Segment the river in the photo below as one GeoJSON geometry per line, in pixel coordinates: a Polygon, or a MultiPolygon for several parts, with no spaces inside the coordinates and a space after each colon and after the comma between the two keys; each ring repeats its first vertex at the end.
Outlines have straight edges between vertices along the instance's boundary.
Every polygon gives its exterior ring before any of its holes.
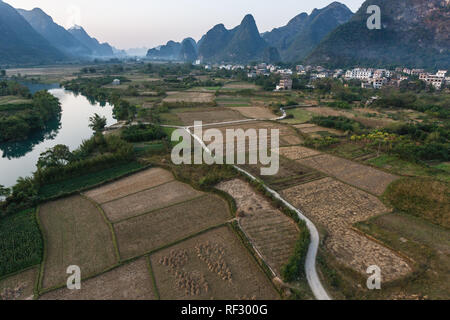
{"type": "Polygon", "coordinates": [[[50,122],[45,130],[34,134],[28,139],[23,141],[4,143],[0,143],[0,184],[9,187],[15,184],[18,178],[29,176],[36,170],[36,164],[41,153],[59,144],[67,145],[72,151],[78,147],[82,141],[91,137],[93,132],[89,127],[89,118],[95,113],[106,117],[108,126],[117,122],[113,117],[112,106],[108,104],[102,106],[98,103],[90,101],[85,97],[63,89],[56,85],[26,84],[32,93],[38,90],[47,90],[60,100],[62,110],[60,118],[50,122]]]}

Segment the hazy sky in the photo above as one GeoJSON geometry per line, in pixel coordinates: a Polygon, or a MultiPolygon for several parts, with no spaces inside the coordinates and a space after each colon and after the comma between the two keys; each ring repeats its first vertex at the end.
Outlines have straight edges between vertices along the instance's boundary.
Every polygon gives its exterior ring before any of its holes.
{"type": "MultiPolygon", "coordinates": [[[[52,17],[59,24],[65,27],[69,27],[74,24],[81,24],[90,35],[95,37],[102,42],[106,41],[115,46],[122,49],[134,47],[152,47],[165,43],[169,40],[180,41],[184,38],[190,36],[197,40],[212,27],[221,22],[228,28],[232,28],[240,23],[245,14],[250,13],[254,15],[260,32],[270,31],[272,28],[284,25],[296,15],[302,12],[310,13],[314,8],[321,8],[329,4],[333,0],[284,0],[280,1],[268,0],[125,0],[5,0],[5,2],[17,8],[29,9],[39,7],[52,17]]],[[[364,0],[340,0],[354,12],[360,7],[364,0]]]]}

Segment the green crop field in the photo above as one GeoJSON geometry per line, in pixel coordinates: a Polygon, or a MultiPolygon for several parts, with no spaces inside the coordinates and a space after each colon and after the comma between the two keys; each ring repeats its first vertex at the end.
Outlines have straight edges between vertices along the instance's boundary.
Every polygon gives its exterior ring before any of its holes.
{"type": "Polygon", "coordinates": [[[8,216],[0,219],[0,278],[4,276],[24,269],[40,263],[42,258],[43,247],[42,238],[36,219],[34,209],[32,209],[8,216]]]}

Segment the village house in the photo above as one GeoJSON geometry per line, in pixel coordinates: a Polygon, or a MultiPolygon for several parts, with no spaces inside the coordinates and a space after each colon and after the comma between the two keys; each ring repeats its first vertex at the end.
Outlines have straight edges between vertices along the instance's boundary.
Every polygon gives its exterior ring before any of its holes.
{"type": "Polygon", "coordinates": [[[279,85],[276,86],[276,91],[288,90],[292,90],[292,86],[293,82],[292,79],[288,78],[284,78],[280,80],[279,85]]]}

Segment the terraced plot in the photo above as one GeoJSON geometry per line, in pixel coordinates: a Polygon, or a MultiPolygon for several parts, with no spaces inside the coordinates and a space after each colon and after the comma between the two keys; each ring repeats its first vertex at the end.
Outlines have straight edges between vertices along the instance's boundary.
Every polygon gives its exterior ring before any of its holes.
{"type": "Polygon", "coordinates": [[[97,202],[101,204],[119,198],[163,184],[168,182],[174,180],[173,175],[168,171],[158,168],[152,168],[131,176],[98,188],[86,192],[85,195],[97,202]]]}
{"type": "Polygon", "coordinates": [[[151,255],[151,265],[155,275],[157,287],[162,300],[180,300],[184,299],[189,300],[206,299],[228,300],[247,299],[272,300],[280,298],[273,286],[236,236],[228,227],[224,226],[213,230],[151,255]]]}
{"type": "Polygon", "coordinates": [[[119,250],[122,257],[127,258],[138,256],[192,235],[209,228],[227,222],[231,217],[226,201],[214,195],[204,195],[204,196],[179,204],[178,204],[115,224],[114,227],[118,241],[119,250]]]}
{"type": "Polygon", "coordinates": [[[39,216],[45,234],[46,258],[44,262],[44,273],[42,285],[43,289],[65,284],[67,277],[66,271],[68,266],[77,264],[81,269],[83,278],[99,273],[117,263],[118,259],[113,244],[112,233],[97,207],[88,200],[79,196],[73,196],[55,201],[46,203],[40,207],[39,216]]]}
{"type": "Polygon", "coordinates": [[[365,275],[366,269],[373,264],[381,268],[384,281],[390,281],[401,277],[409,273],[411,269],[407,262],[392,251],[385,247],[356,232],[351,226],[357,222],[364,221],[371,217],[387,212],[388,210],[377,198],[362,191],[330,178],[319,180],[284,190],[281,195],[296,207],[304,211],[306,215],[326,229],[328,234],[325,244],[326,248],[334,255],[339,262],[365,275]]]}
{"type": "Polygon", "coordinates": [[[123,197],[103,204],[102,207],[106,215],[111,222],[116,222],[146,213],[150,211],[158,209],[194,198],[202,195],[202,193],[193,189],[193,188],[186,184],[176,181],[172,181],[159,186],[123,197]]]}
{"type": "Polygon", "coordinates": [[[244,232],[257,249],[274,272],[279,276],[282,266],[288,262],[289,257],[293,254],[296,240],[298,239],[299,231],[294,222],[277,209],[273,208],[269,202],[262,196],[256,193],[249,184],[239,179],[229,181],[221,183],[216,187],[226,192],[235,199],[238,211],[239,224],[244,232]]]}
{"type": "Polygon", "coordinates": [[[286,147],[280,148],[280,155],[292,160],[298,160],[302,159],[321,154],[320,152],[315,150],[300,146],[289,146],[291,147],[286,147]]]}
{"type": "Polygon", "coordinates": [[[147,258],[145,257],[117,268],[95,277],[82,282],[80,290],[70,290],[64,288],[44,294],[40,299],[43,300],[152,300],[156,299],[154,292],[152,281],[149,271],[147,258]]]}
{"type": "Polygon", "coordinates": [[[30,269],[4,279],[0,280],[0,300],[29,300],[33,299],[34,293],[33,294],[34,287],[38,277],[39,271],[39,267],[34,267],[30,269]]]}
{"type": "Polygon", "coordinates": [[[171,103],[176,102],[199,103],[208,103],[213,102],[215,97],[214,93],[209,93],[207,92],[203,93],[195,92],[181,91],[183,92],[169,92],[167,93],[168,97],[167,97],[162,101],[164,102],[171,103]]]}
{"type": "Polygon", "coordinates": [[[315,135],[314,134],[318,135],[316,134],[319,132],[326,132],[339,136],[345,135],[343,134],[345,133],[339,130],[318,126],[314,124],[298,124],[300,125],[295,125],[293,126],[297,128],[303,133],[315,135]]]}
{"type": "MultiPolygon", "coordinates": [[[[295,161],[283,157],[279,157],[279,169],[277,174],[275,175],[262,176],[260,170],[262,166],[261,164],[253,165],[241,165],[241,167],[262,180],[274,190],[280,190],[285,189],[292,186],[303,183],[323,177],[324,175],[319,172],[306,167],[295,161]]],[[[283,150],[284,148],[279,149],[283,150]]]]}
{"type": "Polygon", "coordinates": [[[190,126],[194,125],[194,121],[201,121],[205,124],[209,124],[214,123],[231,121],[242,120],[247,119],[237,111],[223,108],[217,108],[217,110],[212,111],[190,112],[184,112],[176,113],[181,122],[185,125],[190,126]]]}
{"type": "Polygon", "coordinates": [[[267,119],[267,120],[276,118],[277,116],[276,115],[272,113],[270,109],[263,107],[258,106],[254,107],[231,107],[229,108],[238,112],[244,116],[244,117],[254,119],[267,119]]]}
{"type": "Polygon", "coordinates": [[[372,193],[378,195],[382,195],[385,190],[390,183],[397,179],[397,177],[391,174],[344,159],[326,154],[321,154],[316,156],[298,160],[302,164],[331,175],[347,183],[372,193]]]}

